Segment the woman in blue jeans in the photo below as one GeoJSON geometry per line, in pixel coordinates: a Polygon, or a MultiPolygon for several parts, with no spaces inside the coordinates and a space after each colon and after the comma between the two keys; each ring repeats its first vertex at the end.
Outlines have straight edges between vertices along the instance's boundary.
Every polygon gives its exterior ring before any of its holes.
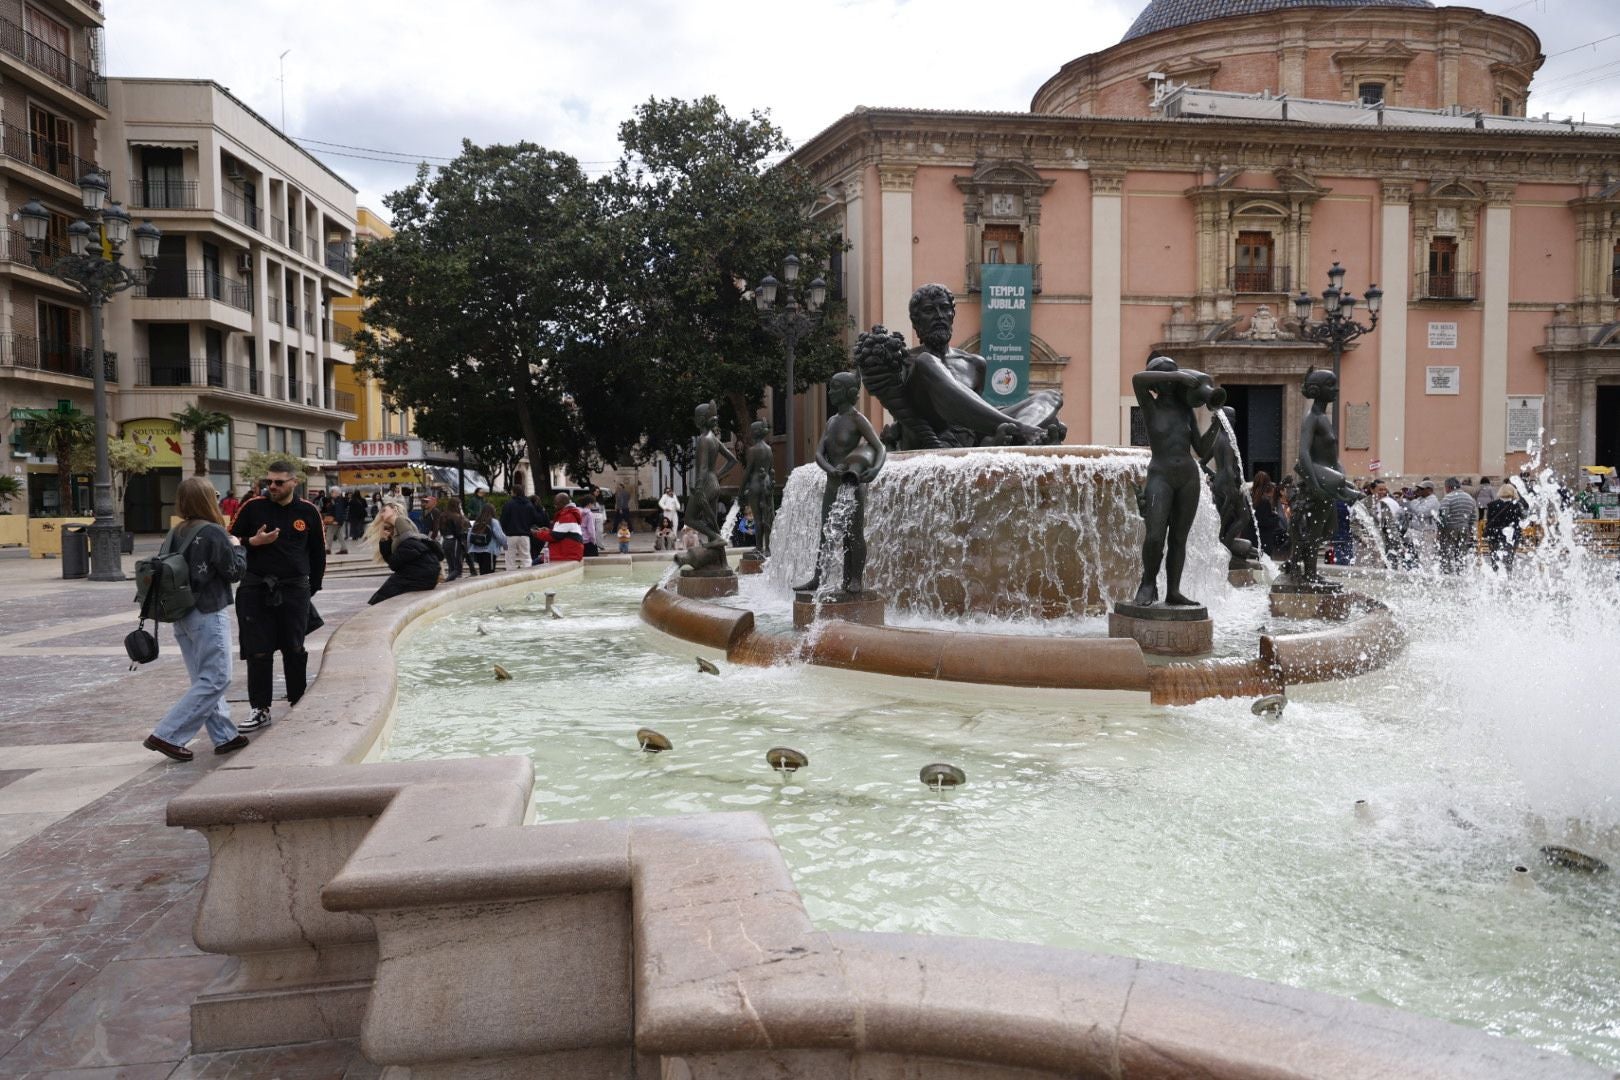
{"type": "Polygon", "coordinates": [[[195,607],[171,626],[192,683],[187,691],[166,714],[142,744],[177,761],[190,761],[194,754],[185,746],[205,724],[216,754],[230,753],[248,745],[248,737],[237,732],[224,699],[232,675],[231,624],[228,608],[232,603],[231,584],[240,580],[245,568],[245,553],[238,540],[227,532],[212,483],[203,477],[189,477],[179,485],[175,512],[184,520],[166,537],[163,552],[182,551],[190,569],[190,581],[195,607]]]}

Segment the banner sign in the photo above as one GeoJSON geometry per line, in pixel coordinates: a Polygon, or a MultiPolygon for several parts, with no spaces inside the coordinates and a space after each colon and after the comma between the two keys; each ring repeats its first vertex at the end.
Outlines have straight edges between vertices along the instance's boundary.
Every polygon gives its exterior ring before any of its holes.
{"type": "Polygon", "coordinates": [[[1003,408],[1028,398],[1031,344],[1031,306],[1033,298],[1033,267],[1028,264],[987,264],[980,266],[982,322],[979,348],[987,363],[983,397],[993,405],[1003,408]]]}
{"type": "Polygon", "coordinates": [[[419,439],[396,438],[390,439],[359,441],[340,441],[337,460],[341,463],[397,462],[421,461],[424,455],[423,441],[419,439]]]}
{"type": "Polygon", "coordinates": [[[383,465],[368,467],[339,467],[338,472],[338,483],[344,487],[371,485],[386,486],[396,484],[426,487],[425,471],[422,467],[400,464],[391,466],[383,465]]]}
{"type": "Polygon", "coordinates": [[[155,468],[184,468],[190,449],[190,436],[182,433],[174,419],[149,418],[127,421],[122,424],[122,437],[127,441],[134,444],[155,468]]]}

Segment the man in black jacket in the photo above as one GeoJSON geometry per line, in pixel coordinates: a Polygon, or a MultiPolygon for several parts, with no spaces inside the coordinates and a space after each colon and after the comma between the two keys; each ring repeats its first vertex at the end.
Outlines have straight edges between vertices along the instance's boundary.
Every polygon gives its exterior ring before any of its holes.
{"type": "Polygon", "coordinates": [[[501,527],[508,540],[506,551],[506,568],[510,570],[526,568],[530,566],[530,546],[532,530],[538,527],[540,519],[528,497],[518,492],[511,495],[503,507],[499,518],[501,527]]]}
{"type": "Polygon", "coordinates": [[[246,568],[236,601],[242,656],[246,659],[251,717],[236,726],[243,731],[257,730],[271,723],[274,652],[281,651],[288,703],[295,704],[306,690],[308,657],[304,645],[311,614],[311,597],[321,589],[326,559],[321,514],[314,505],[295,496],[296,479],[289,463],[277,460],[267,468],[268,495],[248,500],[240,509],[230,531],[247,545],[246,568]]]}

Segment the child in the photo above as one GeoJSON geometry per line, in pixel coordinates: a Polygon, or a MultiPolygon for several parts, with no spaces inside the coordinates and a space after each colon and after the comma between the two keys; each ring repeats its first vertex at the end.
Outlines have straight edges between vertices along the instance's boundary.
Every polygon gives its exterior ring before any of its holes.
{"type": "MultiPolygon", "coordinates": [[[[841,489],[846,485],[853,488],[854,512],[844,539],[842,592],[853,595],[862,593],[866,548],[864,533],[864,516],[867,486],[878,474],[886,458],[886,449],[868,419],[853,408],[861,386],[854,372],[838,372],[827,383],[828,405],[835,413],[829,420],[817,452],[817,463],[827,475],[821,510],[822,535],[825,540],[829,514],[841,489]]],[[[820,558],[811,581],[794,587],[796,591],[813,593],[821,586],[820,558]]],[[[881,335],[881,328],[875,328],[870,334],[862,334],[863,343],[872,334],[881,335]]]]}
{"type": "Polygon", "coordinates": [[[622,521],[617,531],[618,549],[619,553],[629,553],[632,534],[628,521],[622,521]]]}
{"type": "Polygon", "coordinates": [[[655,539],[655,550],[672,550],[673,546],[669,521],[667,517],[662,517],[659,522],[655,539]]]}

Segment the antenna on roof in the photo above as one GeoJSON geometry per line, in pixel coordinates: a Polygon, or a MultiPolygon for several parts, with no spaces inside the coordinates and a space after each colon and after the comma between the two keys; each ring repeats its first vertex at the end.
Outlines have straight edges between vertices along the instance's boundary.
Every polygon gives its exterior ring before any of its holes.
{"type": "Polygon", "coordinates": [[[290,47],[279,55],[280,72],[278,80],[280,84],[281,110],[281,128],[284,135],[286,128],[285,82],[285,57],[291,51],[290,47]]]}

